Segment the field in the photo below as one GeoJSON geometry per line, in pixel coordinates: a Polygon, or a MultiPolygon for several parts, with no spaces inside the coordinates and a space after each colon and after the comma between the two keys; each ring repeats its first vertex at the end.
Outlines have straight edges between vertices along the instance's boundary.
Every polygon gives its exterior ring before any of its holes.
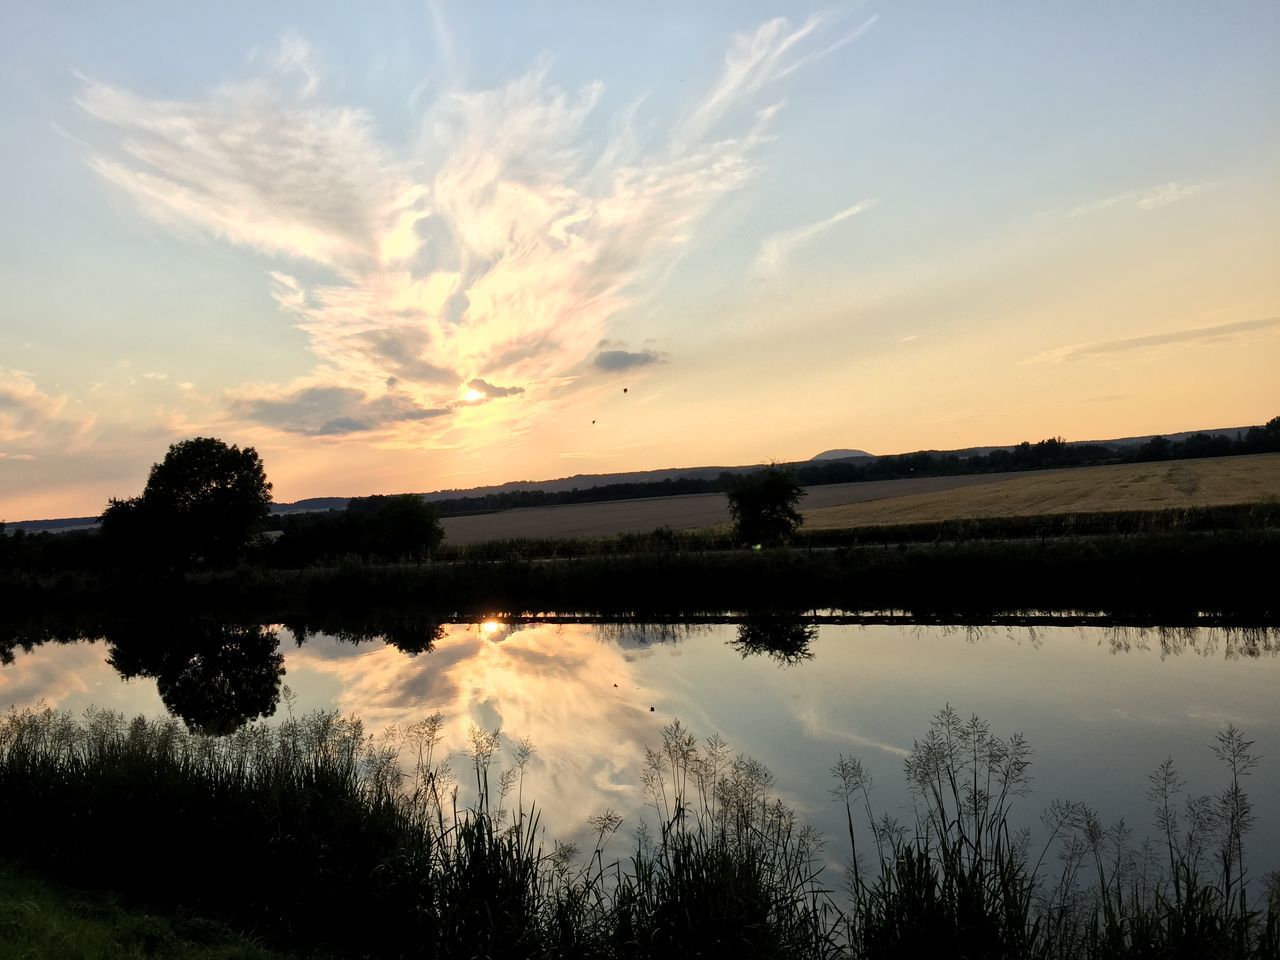
{"type": "MultiPolygon", "coordinates": [[[[1092,467],[1045,471],[908,479],[811,487],[800,505],[808,530],[933,521],[961,517],[1023,516],[1059,513],[1223,505],[1280,498],[1280,454],[1092,467]]],[[[443,520],[448,544],[463,545],[498,539],[594,537],[649,531],[662,525],[680,531],[727,524],[730,519],[723,494],[696,495],[520,509],[443,520]]]]}
{"type": "MultiPolygon", "coordinates": [[[[663,525],[674,530],[695,530],[731,522],[724,495],[717,493],[516,509],[480,515],[444,518],[443,523],[448,544],[462,545],[500,539],[598,537],[651,531],[663,525]]],[[[805,511],[850,505],[870,501],[951,491],[975,486],[1001,483],[1024,475],[1009,473],[851,483],[811,487],[801,506],[805,511]]]]}
{"type": "Polygon", "coordinates": [[[980,518],[1218,506],[1280,500],[1280,453],[1248,456],[1088,467],[1008,475],[1000,483],[930,492],[857,503],[815,506],[802,502],[806,529],[831,529],[935,521],[957,518],[980,518]]]}

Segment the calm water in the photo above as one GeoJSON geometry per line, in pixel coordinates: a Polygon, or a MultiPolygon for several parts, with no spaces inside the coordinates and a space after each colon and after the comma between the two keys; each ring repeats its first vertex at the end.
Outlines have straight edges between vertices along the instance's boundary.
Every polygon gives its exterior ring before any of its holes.
{"type": "Polygon", "coordinates": [[[633,825],[644,804],[641,777],[644,748],[661,744],[661,730],[675,718],[700,737],[718,733],[735,749],[764,762],[776,777],[778,792],[832,840],[831,859],[842,860],[840,813],[828,798],[830,767],[839,754],[859,756],[874,775],[879,809],[911,819],[910,799],[903,786],[902,760],[943,704],[984,717],[998,734],[1023,733],[1035,749],[1033,793],[1018,805],[1028,824],[1055,798],[1086,800],[1109,821],[1123,816],[1143,836],[1153,830],[1146,797],[1148,772],[1171,754],[1192,792],[1217,792],[1226,780],[1210,749],[1217,731],[1230,722],[1243,729],[1264,759],[1247,784],[1260,818],[1247,846],[1255,873],[1280,867],[1280,825],[1268,807],[1280,791],[1280,641],[1213,629],[1145,631],[1072,626],[956,628],[902,625],[731,623],[667,626],[535,622],[512,624],[493,620],[477,624],[399,626],[388,643],[353,632],[306,632],[280,625],[233,630],[167,623],[94,641],[0,646],[0,707],[45,704],[76,713],[91,705],[156,716],[170,707],[192,722],[224,730],[274,706],[284,685],[295,697],[293,712],[332,708],[360,716],[371,733],[441,712],[447,719],[447,744],[462,753],[470,727],[501,728],[508,743],[528,737],[536,749],[524,792],[538,801],[550,835],[581,839],[587,817],[613,807],[633,825]]]}

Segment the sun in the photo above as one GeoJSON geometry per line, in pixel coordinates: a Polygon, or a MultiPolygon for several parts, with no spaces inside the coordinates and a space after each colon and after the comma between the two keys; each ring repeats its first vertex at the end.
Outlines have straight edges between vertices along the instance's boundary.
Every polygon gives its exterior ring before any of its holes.
{"type": "Polygon", "coordinates": [[[493,638],[502,628],[502,623],[494,619],[490,619],[479,624],[479,630],[482,636],[486,638],[493,638]]]}
{"type": "Polygon", "coordinates": [[[484,392],[473,388],[468,388],[465,393],[463,398],[466,402],[471,403],[477,402],[485,398],[484,392]]]}

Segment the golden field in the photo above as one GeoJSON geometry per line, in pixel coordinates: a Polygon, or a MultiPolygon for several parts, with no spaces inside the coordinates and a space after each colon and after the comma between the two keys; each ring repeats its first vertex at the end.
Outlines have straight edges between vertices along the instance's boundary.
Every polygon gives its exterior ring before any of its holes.
{"type": "Polygon", "coordinates": [[[977,518],[1215,506],[1280,500],[1280,453],[1259,455],[1089,467],[1001,475],[999,482],[840,505],[801,507],[807,529],[833,529],[966,518],[977,518]]]}
{"type": "MultiPolygon", "coordinates": [[[[1076,468],[1042,471],[878,481],[811,487],[800,505],[807,529],[827,529],[970,518],[1224,505],[1280,499],[1280,453],[1249,456],[1076,468]]],[[[660,526],[686,530],[728,525],[730,518],[723,494],[694,495],[518,509],[442,520],[450,544],[462,544],[509,538],[598,537],[649,531],[660,526]]]]}

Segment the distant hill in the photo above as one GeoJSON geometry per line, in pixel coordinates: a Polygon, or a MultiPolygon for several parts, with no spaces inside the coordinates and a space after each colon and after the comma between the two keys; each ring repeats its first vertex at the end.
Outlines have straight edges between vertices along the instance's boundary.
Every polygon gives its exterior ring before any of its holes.
{"type": "MultiPolygon", "coordinates": [[[[504,493],[534,491],[553,493],[619,484],[650,483],[682,479],[713,480],[723,473],[741,473],[759,469],[763,464],[674,468],[606,474],[584,474],[538,481],[512,481],[498,485],[459,489],[448,489],[419,494],[432,502],[504,493]]],[[[1235,438],[1251,428],[1246,426],[1101,440],[1069,441],[1067,446],[1100,445],[1120,449],[1138,446],[1158,436],[1176,442],[1197,434],[1235,438]]],[[[71,518],[9,522],[5,528],[7,532],[25,530],[30,532],[90,529],[96,525],[96,517],[71,518]]],[[[351,497],[315,497],[288,503],[276,503],[270,508],[274,515],[344,509],[351,497]]],[[[807,462],[865,459],[871,461],[878,460],[877,456],[858,449],[836,448],[817,454],[807,462]]],[[[921,451],[932,454],[948,454],[963,458],[986,455],[996,451],[1013,451],[1017,445],[1004,445],[941,451],[937,450],[921,451]]]]}
{"type": "Polygon", "coordinates": [[[865,458],[868,459],[874,459],[874,455],[861,450],[853,449],[832,449],[820,453],[811,458],[811,461],[822,461],[865,458]]]}

